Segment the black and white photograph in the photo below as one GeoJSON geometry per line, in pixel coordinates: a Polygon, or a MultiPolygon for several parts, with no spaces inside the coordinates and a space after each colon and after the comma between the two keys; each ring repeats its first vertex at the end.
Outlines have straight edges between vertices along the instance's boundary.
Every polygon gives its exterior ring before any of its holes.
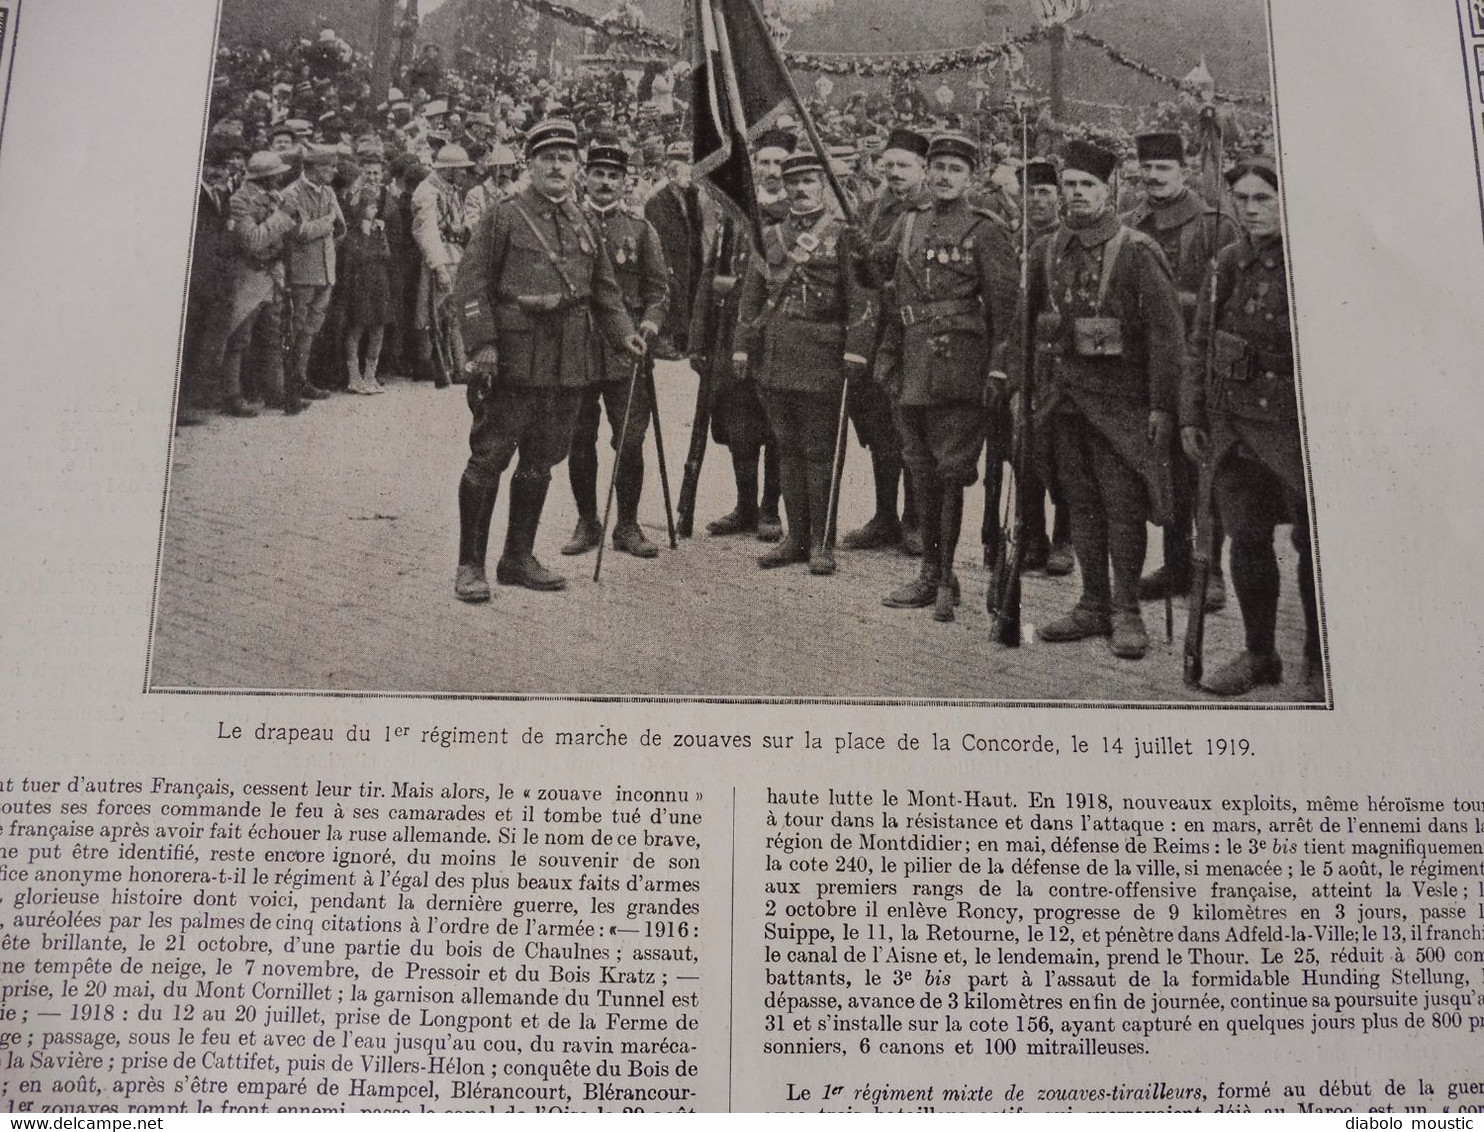
{"type": "Polygon", "coordinates": [[[286,692],[578,699],[1332,707],[1309,452],[1328,435],[1305,419],[1299,353],[1296,321],[1306,297],[1290,273],[1275,50],[1262,0],[714,0],[277,0],[221,0],[214,57],[202,60],[203,134],[183,303],[174,419],[158,422],[169,453],[145,687],[148,692],[286,692]]]}

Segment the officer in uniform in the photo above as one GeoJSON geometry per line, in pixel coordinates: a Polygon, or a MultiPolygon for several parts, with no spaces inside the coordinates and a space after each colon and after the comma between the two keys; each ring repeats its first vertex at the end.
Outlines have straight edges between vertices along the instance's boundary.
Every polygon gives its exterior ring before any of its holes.
{"type": "Polygon", "coordinates": [[[538,590],[562,590],[566,580],[542,566],[534,555],[534,543],[553,468],[567,456],[582,394],[597,378],[592,359],[594,332],[637,359],[646,346],[630,319],[609,258],[573,196],[579,166],[577,130],[569,120],[557,119],[541,122],[526,135],[532,183],[519,194],[494,206],[486,215],[460,264],[453,294],[470,357],[467,396],[473,415],[469,460],[459,486],[460,548],[455,593],[464,602],[484,602],[491,596],[484,567],[491,518],[502,474],[518,452],[520,460],[511,480],[510,516],[504,551],[497,568],[498,582],[538,590]]]}
{"type": "MultiPolygon", "coordinates": [[[[964,134],[952,131],[937,134],[929,145],[927,181],[931,197],[903,216],[893,235],[896,318],[883,349],[887,361],[877,371],[897,375],[893,389],[905,463],[916,486],[923,533],[923,558],[919,576],[885,596],[883,603],[896,609],[935,606],[934,619],[952,622],[959,595],[953,566],[961,529],[965,489],[976,481],[979,452],[984,444],[984,412],[993,351],[1012,326],[1017,290],[1016,254],[1004,225],[992,214],[968,201],[966,193],[979,158],[978,146],[964,134]]],[[[1001,382],[990,399],[1004,397],[1001,382]]]]}
{"type": "MultiPolygon", "coordinates": [[[[1144,198],[1125,218],[1126,225],[1152,238],[1160,246],[1171,266],[1189,336],[1200,291],[1208,289],[1213,264],[1220,249],[1242,238],[1234,222],[1202,199],[1187,183],[1184,140],[1180,134],[1162,132],[1141,134],[1135,139],[1141,183],[1145,191],[1144,198]]],[[[1174,521],[1164,529],[1164,565],[1141,580],[1140,598],[1146,600],[1190,593],[1194,494],[1197,478],[1195,469],[1178,450],[1173,461],[1174,521]]],[[[1220,609],[1226,602],[1219,556],[1222,536],[1217,532],[1206,609],[1220,609]]]]}
{"type": "MultiPolygon", "coordinates": [[[[1074,610],[1040,630],[1041,640],[1059,642],[1111,635],[1114,656],[1139,660],[1149,643],[1139,607],[1138,584],[1147,544],[1146,521],[1170,522],[1170,442],[1185,346],[1179,302],[1167,259],[1151,239],[1124,226],[1112,206],[1110,184],[1117,157],[1087,142],[1067,143],[1061,177],[1065,220],[1058,233],[1041,239],[1030,249],[1028,300],[1036,358],[1033,406],[1037,429],[1049,431],[1057,479],[1071,509],[1071,533],[1084,589],[1074,610]]],[[[1024,352],[1013,350],[1010,364],[1017,366],[1024,352]]]]}
{"type": "MultiPolygon", "coordinates": [[[[599,382],[584,391],[569,456],[569,476],[579,515],[575,532],[562,550],[563,555],[579,555],[596,547],[602,533],[597,511],[597,447],[600,419],[600,399],[606,408],[618,465],[616,479],[618,521],[613,533],[614,547],[640,558],[656,558],[659,549],[645,537],[636,519],[645,472],[643,447],[652,409],[648,374],[633,380],[634,360],[600,341],[594,350],[599,382]],[[618,452],[621,432],[625,435],[622,452],[618,452]]],[[[628,154],[615,138],[590,143],[587,155],[585,217],[611,262],[629,314],[647,340],[655,338],[666,318],[668,288],[667,271],[657,232],[641,213],[628,210],[621,201],[627,175],[628,154]]]]}
{"type": "Polygon", "coordinates": [[[1231,579],[1242,614],[1246,650],[1206,678],[1203,687],[1221,696],[1235,696],[1282,680],[1282,663],[1274,642],[1280,580],[1273,540],[1276,526],[1292,522],[1292,542],[1298,553],[1297,579],[1306,628],[1304,680],[1311,699],[1323,699],[1321,646],[1308,514],[1307,483],[1303,461],[1277,170],[1272,157],[1258,157],[1238,164],[1227,176],[1248,241],[1227,245],[1218,255],[1213,287],[1201,292],[1180,404],[1181,441],[1190,458],[1209,470],[1216,511],[1231,540],[1231,579]]]}
{"type": "Polygon", "coordinates": [[[222,359],[220,386],[229,405],[243,406],[241,378],[242,359],[257,335],[268,345],[260,352],[268,368],[266,381],[268,397],[292,416],[303,409],[295,379],[286,383],[283,362],[283,326],[285,279],[283,255],[285,241],[298,225],[283,207],[279,188],[293,170],[276,152],[263,151],[250,157],[243,182],[230,199],[226,246],[231,259],[230,308],[224,323],[227,333],[222,359]]]}
{"type": "MultiPolygon", "coordinates": [[[[906,552],[920,554],[922,545],[918,521],[916,496],[910,475],[903,476],[901,436],[894,418],[892,399],[882,381],[852,383],[849,393],[849,412],[861,444],[870,452],[875,490],[875,514],[862,528],[845,533],[840,542],[847,549],[873,549],[901,545],[906,552]],[[897,484],[905,479],[905,500],[901,520],[897,512],[897,484]]],[[[882,155],[886,187],[871,207],[865,226],[863,277],[881,291],[880,339],[894,316],[894,284],[891,277],[896,249],[889,237],[903,214],[924,202],[928,138],[912,129],[900,128],[891,132],[882,155]]]]}
{"type": "Polygon", "coordinates": [[[792,205],[789,218],[764,230],[762,255],[754,256],[743,285],[733,363],[738,380],[746,380],[750,358],[757,356],[755,375],[763,405],[779,450],[779,471],[787,523],[786,533],[774,550],[758,559],[764,569],[808,561],[810,573],[826,576],[835,572],[832,532],[827,529],[842,382],[864,377],[875,329],[874,294],[860,285],[844,220],[826,205],[826,169],[820,156],[812,152],[788,157],[781,171],[792,205]]]}

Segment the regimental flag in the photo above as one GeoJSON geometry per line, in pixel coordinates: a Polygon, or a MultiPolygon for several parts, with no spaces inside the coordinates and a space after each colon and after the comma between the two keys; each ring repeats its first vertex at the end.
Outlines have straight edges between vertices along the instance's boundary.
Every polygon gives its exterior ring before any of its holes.
{"type": "Polygon", "coordinates": [[[786,112],[802,117],[806,114],[755,0],[695,0],[696,64],[693,76],[694,170],[707,178],[725,200],[744,216],[761,242],[761,226],[749,144],[786,112]]]}

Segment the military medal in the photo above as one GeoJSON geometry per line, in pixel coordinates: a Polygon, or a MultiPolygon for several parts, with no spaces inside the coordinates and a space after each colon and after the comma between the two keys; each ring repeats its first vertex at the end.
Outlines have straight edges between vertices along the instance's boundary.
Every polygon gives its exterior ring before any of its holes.
{"type": "Polygon", "coordinates": [[[623,265],[627,263],[628,257],[626,246],[621,244],[615,253],[614,258],[614,262],[618,265],[623,265]]]}
{"type": "Polygon", "coordinates": [[[947,265],[950,261],[949,255],[946,249],[939,248],[937,256],[937,259],[940,265],[947,265]]]}
{"type": "Polygon", "coordinates": [[[795,248],[790,254],[795,261],[801,264],[809,260],[813,252],[819,248],[821,241],[810,232],[804,232],[799,235],[795,242],[795,248]]]}
{"type": "Polygon", "coordinates": [[[956,264],[962,262],[962,257],[961,250],[958,246],[954,246],[951,251],[951,259],[956,264]]]}

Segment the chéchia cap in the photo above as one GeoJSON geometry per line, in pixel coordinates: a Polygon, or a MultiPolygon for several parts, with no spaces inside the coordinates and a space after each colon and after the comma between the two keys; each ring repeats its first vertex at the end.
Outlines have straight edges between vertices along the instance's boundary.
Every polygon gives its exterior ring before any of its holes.
{"type": "Polygon", "coordinates": [[[1181,134],[1173,132],[1152,132],[1139,135],[1135,140],[1138,161],[1172,161],[1183,162],[1185,158],[1185,145],[1181,134]]]}
{"type": "Polygon", "coordinates": [[[900,150],[912,153],[925,160],[929,150],[929,141],[927,137],[918,131],[903,127],[898,127],[891,131],[885,143],[885,151],[900,150]]]}
{"type": "Polygon", "coordinates": [[[1030,187],[1043,186],[1057,186],[1059,182],[1059,174],[1056,165],[1048,159],[1039,158],[1029,161],[1019,172],[1024,183],[1030,187]]]}
{"type": "Polygon", "coordinates": [[[1075,170],[1086,173],[1105,183],[1109,182],[1119,163],[1116,155],[1093,144],[1078,140],[1072,140],[1067,143],[1062,152],[1065,171],[1075,170]]]}
{"type": "Polygon", "coordinates": [[[550,118],[538,123],[528,131],[526,139],[526,149],[528,156],[549,148],[561,146],[576,150],[578,146],[578,133],[575,125],[570,119],[550,118]]]}

